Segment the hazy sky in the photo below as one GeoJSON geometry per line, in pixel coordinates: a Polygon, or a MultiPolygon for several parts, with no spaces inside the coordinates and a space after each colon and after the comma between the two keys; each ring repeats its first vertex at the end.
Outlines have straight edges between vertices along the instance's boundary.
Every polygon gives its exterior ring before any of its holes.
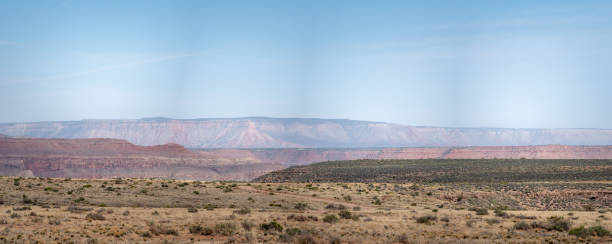
{"type": "Polygon", "coordinates": [[[393,122],[402,124],[465,127],[480,126],[538,128],[612,128],[612,1],[420,1],[282,1],[0,1],[0,122],[157,117],[190,118],[256,116],[342,118],[393,122]]]}

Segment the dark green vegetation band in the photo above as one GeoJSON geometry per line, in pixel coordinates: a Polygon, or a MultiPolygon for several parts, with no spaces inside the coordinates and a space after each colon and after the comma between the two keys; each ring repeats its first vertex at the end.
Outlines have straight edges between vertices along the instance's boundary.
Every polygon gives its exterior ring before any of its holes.
{"type": "Polygon", "coordinates": [[[255,179],[254,182],[392,182],[399,183],[408,182],[439,183],[462,182],[501,182],[534,181],[551,181],[612,180],[612,160],[568,160],[546,159],[423,159],[421,160],[365,160],[333,161],[293,167],[269,173],[255,179]]]}

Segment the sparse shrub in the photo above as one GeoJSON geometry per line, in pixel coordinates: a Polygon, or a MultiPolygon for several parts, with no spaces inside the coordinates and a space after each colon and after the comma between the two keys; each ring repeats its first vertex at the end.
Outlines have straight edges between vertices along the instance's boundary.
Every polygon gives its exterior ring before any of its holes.
{"type": "Polygon", "coordinates": [[[251,212],[252,211],[248,208],[242,208],[238,210],[234,210],[233,213],[243,215],[250,214],[251,212]]]}
{"type": "Polygon", "coordinates": [[[15,207],[14,206],[13,211],[22,211],[31,210],[31,207],[27,206],[24,206],[20,207],[15,207]]]}
{"type": "Polygon", "coordinates": [[[72,213],[80,213],[90,211],[93,209],[89,208],[88,208],[76,206],[69,206],[68,208],[67,206],[67,211],[71,212],[72,213]]]}
{"type": "Polygon", "coordinates": [[[448,223],[449,222],[449,218],[447,217],[443,217],[439,219],[441,220],[439,221],[446,222],[448,223]]]}
{"type": "Polygon", "coordinates": [[[497,209],[494,211],[495,215],[495,216],[504,218],[508,218],[510,217],[505,211],[498,209],[497,209]]]}
{"type": "Polygon", "coordinates": [[[234,224],[230,223],[220,223],[215,225],[215,232],[222,235],[226,236],[230,236],[231,235],[235,232],[236,228],[236,227],[234,224]]]}
{"type": "Polygon", "coordinates": [[[62,222],[58,219],[56,218],[52,218],[48,220],[48,224],[51,225],[60,225],[61,223],[62,222]]]}
{"type": "Polygon", "coordinates": [[[528,230],[532,228],[532,225],[529,224],[523,221],[519,221],[521,222],[517,222],[513,227],[513,229],[518,230],[528,230]]]}
{"type": "Polygon", "coordinates": [[[338,215],[342,218],[347,219],[351,219],[352,217],[352,215],[350,211],[346,210],[343,210],[338,213],[338,215]]]}
{"type": "Polygon", "coordinates": [[[417,223],[426,224],[432,224],[431,221],[435,221],[437,218],[436,216],[428,215],[417,218],[416,221],[417,223]]]}
{"type": "Polygon", "coordinates": [[[488,219],[487,218],[486,223],[490,225],[497,224],[501,222],[499,219],[488,219]]]}
{"type": "Polygon", "coordinates": [[[350,195],[346,195],[343,197],[345,201],[352,201],[352,199],[350,195]]]}
{"type": "Polygon", "coordinates": [[[3,225],[8,223],[9,222],[5,219],[0,219],[0,224],[3,225]]]}
{"type": "Polygon", "coordinates": [[[298,228],[287,228],[285,231],[287,235],[292,236],[294,236],[302,233],[302,231],[298,228]]]}
{"type": "Polygon", "coordinates": [[[598,237],[608,236],[612,235],[610,231],[601,226],[595,226],[587,228],[583,227],[585,226],[580,226],[580,227],[572,229],[568,232],[568,234],[573,235],[584,238],[584,237],[593,236],[600,236],[598,237]]]}
{"type": "Polygon", "coordinates": [[[193,225],[189,227],[189,232],[192,234],[198,234],[202,233],[202,232],[204,228],[200,225],[193,225]]]}
{"type": "Polygon", "coordinates": [[[360,211],[361,209],[362,208],[358,206],[354,206],[356,207],[353,207],[353,211],[360,211]]]}
{"type": "Polygon", "coordinates": [[[45,186],[44,191],[48,191],[57,192],[60,190],[50,187],[46,187],[45,186]]]}
{"type": "Polygon", "coordinates": [[[324,208],[329,209],[344,210],[348,208],[345,205],[341,204],[329,204],[324,208]]]}
{"type": "Polygon", "coordinates": [[[282,232],[283,228],[280,224],[275,221],[271,221],[273,222],[265,223],[264,223],[260,225],[260,229],[267,231],[274,230],[280,232],[282,232]]]}
{"type": "Polygon", "coordinates": [[[209,211],[211,211],[215,209],[216,207],[217,209],[217,206],[212,204],[207,204],[204,206],[204,210],[205,209],[209,211]]]}
{"type": "Polygon", "coordinates": [[[382,205],[382,201],[378,198],[376,196],[373,200],[372,204],[378,205],[382,205]]]}
{"type": "Polygon", "coordinates": [[[331,215],[327,215],[323,218],[323,222],[332,224],[338,222],[338,219],[336,215],[330,214],[331,215]]]}
{"type": "Polygon", "coordinates": [[[130,212],[127,210],[126,210],[121,214],[124,216],[129,216],[130,212]]]}
{"type": "Polygon", "coordinates": [[[86,215],[86,219],[91,220],[105,220],[105,217],[102,215],[98,213],[90,213],[86,215]]]}
{"type": "Polygon", "coordinates": [[[244,230],[250,231],[254,226],[254,224],[250,222],[244,221],[240,223],[242,224],[241,225],[244,230]]]}
{"type": "Polygon", "coordinates": [[[152,213],[152,215],[159,215],[159,212],[156,210],[155,209],[152,213]]]}
{"type": "Polygon", "coordinates": [[[518,216],[515,216],[516,218],[521,219],[530,219],[534,220],[538,218],[534,216],[516,215],[518,216]]]}
{"type": "Polygon", "coordinates": [[[468,210],[473,211],[477,214],[475,215],[487,215],[489,214],[487,209],[483,208],[472,208],[468,210]]]}
{"type": "Polygon", "coordinates": [[[304,210],[308,207],[307,203],[305,203],[299,202],[301,203],[296,203],[294,207],[296,209],[300,210],[304,210]]]}
{"type": "Polygon", "coordinates": [[[298,237],[297,242],[299,244],[315,244],[317,243],[313,238],[311,235],[302,235],[298,237]]]}
{"type": "Polygon", "coordinates": [[[190,213],[197,213],[198,211],[199,210],[193,207],[189,207],[191,208],[187,208],[187,211],[190,213]]]}
{"type": "Polygon", "coordinates": [[[20,217],[22,216],[17,213],[13,213],[9,216],[12,218],[22,218],[20,217]]]}
{"type": "Polygon", "coordinates": [[[398,242],[403,244],[407,244],[411,243],[412,238],[406,234],[402,234],[398,236],[397,241],[398,242]]]}
{"type": "Polygon", "coordinates": [[[205,226],[200,234],[205,235],[212,235],[214,233],[213,229],[206,227],[205,226]]]}
{"type": "Polygon", "coordinates": [[[559,231],[561,232],[568,231],[570,227],[570,222],[566,220],[562,217],[553,216],[548,218],[547,222],[544,224],[544,228],[550,231],[551,230],[559,231]]]}
{"type": "Polygon", "coordinates": [[[157,235],[163,234],[166,235],[178,235],[178,231],[168,226],[166,226],[159,224],[155,224],[154,222],[150,222],[149,225],[149,230],[152,234],[157,235]]]}

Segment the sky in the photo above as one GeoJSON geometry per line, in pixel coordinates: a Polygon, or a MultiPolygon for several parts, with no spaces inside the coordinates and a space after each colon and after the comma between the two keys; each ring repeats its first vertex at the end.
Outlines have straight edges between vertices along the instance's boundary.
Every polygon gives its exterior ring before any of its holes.
{"type": "Polygon", "coordinates": [[[267,1],[50,1],[0,1],[0,122],[56,121],[90,119],[134,119],[147,117],[196,118],[220,118],[253,116],[337,118],[388,122],[420,126],[532,128],[612,128],[612,1],[267,1]]]}

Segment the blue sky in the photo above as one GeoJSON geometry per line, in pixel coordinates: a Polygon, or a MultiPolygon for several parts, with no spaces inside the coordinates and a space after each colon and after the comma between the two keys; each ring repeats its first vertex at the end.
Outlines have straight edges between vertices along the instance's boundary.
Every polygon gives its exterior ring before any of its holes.
{"type": "Polygon", "coordinates": [[[392,122],[401,124],[464,127],[581,128],[612,128],[612,1],[227,1],[2,1],[0,8],[0,122],[22,122],[35,121],[156,117],[191,118],[256,116],[342,118],[392,122]]]}

